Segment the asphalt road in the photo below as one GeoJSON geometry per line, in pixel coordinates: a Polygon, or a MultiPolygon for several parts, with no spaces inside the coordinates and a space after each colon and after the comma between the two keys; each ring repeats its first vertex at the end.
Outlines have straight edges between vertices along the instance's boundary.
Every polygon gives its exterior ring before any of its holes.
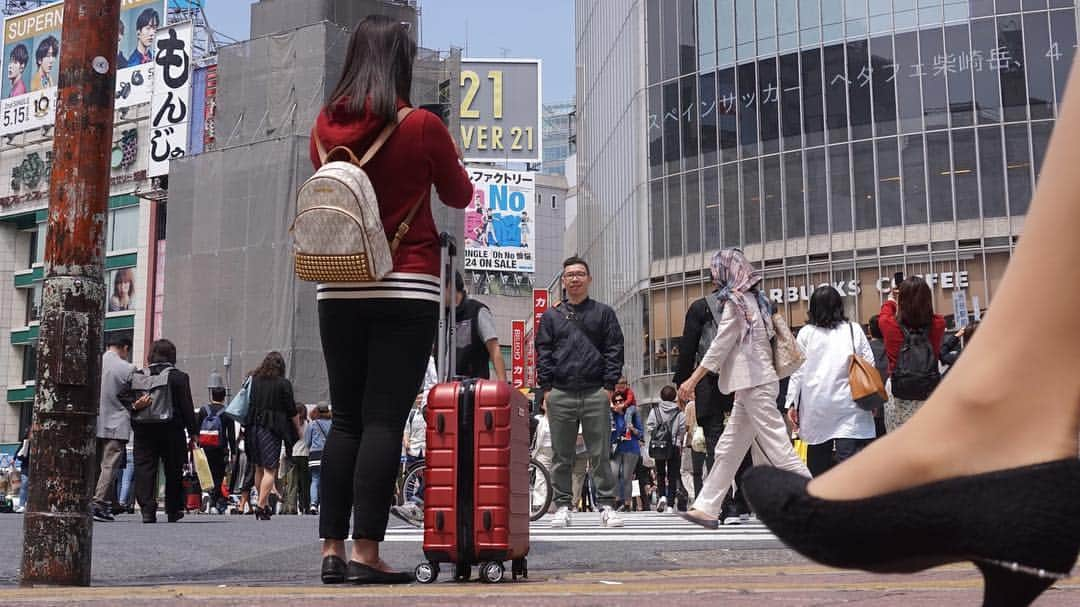
{"type": "MultiPolygon", "coordinates": [[[[542,523],[534,525],[527,583],[454,584],[445,572],[438,584],[372,588],[322,586],[318,581],[319,547],[316,516],[278,516],[266,523],[249,517],[190,515],[177,524],[143,525],[137,515],[121,516],[116,523],[97,523],[94,528],[93,589],[17,588],[22,516],[0,514],[0,606],[75,605],[203,605],[226,606],[255,604],[266,607],[338,605],[554,605],[723,604],[727,606],[869,605],[887,607],[912,607],[980,604],[982,579],[971,565],[954,565],[911,576],[887,576],[829,569],[812,564],[782,546],[761,525],[753,524],[706,532],[669,515],[646,513],[630,515],[625,529],[600,529],[596,514],[579,515],[569,530],[554,530],[542,523]]],[[[422,559],[420,532],[394,523],[382,548],[390,564],[410,569],[422,559]]],[[[1062,581],[1035,604],[1040,607],[1080,605],[1080,578],[1062,581]]]]}

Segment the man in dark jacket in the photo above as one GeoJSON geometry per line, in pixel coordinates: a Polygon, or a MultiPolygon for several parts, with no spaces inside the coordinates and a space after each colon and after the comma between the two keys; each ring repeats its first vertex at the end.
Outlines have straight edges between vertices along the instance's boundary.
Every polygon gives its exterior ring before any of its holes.
{"type": "MultiPolygon", "coordinates": [[[[869,319],[870,345],[875,358],[875,365],[884,383],[889,379],[888,371],[888,359],[883,334],[880,328],[878,315],[874,315],[869,319]]],[[[880,437],[886,435],[886,429],[883,417],[883,407],[878,407],[874,412],[876,437],[880,437]]]]}
{"type": "MultiPolygon", "coordinates": [[[[685,316],[683,333],[679,347],[680,352],[674,377],[674,385],[681,385],[694,371],[709,348],[716,333],[717,322],[725,307],[717,290],[691,304],[685,316]]],[[[698,457],[694,464],[695,479],[699,474],[704,475],[701,466],[702,462],[709,470],[713,467],[715,447],[725,428],[725,415],[731,412],[735,395],[721,393],[718,387],[716,374],[710,373],[695,388],[695,412],[698,425],[703,428],[706,441],[706,449],[703,462],[698,457]]],[[[729,514],[748,515],[749,509],[742,494],[729,493],[720,516],[721,522],[729,514]]],[[[751,466],[751,460],[748,453],[737,474],[737,483],[751,466]]]]}
{"type": "Polygon", "coordinates": [[[225,409],[226,387],[222,378],[217,372],[211,372],[208,383],[209,402],[198,411],[199,437],[198,441],[205,453],[214,483],[213,487],[203,487],[209,494],[212,507],[224,514],[227,505],[221,491],[221,486],[231,454],[236,453],[235,422],[221,415],[225,409]],[[218,420],[219,430],[216,436],[210,431],[203,435],[203,424],[212,416],[218,420]]]}
{"type": "MultiPolygon", "coordinates": [[[[165,508],[168,521],[175,522],[184,517],[184,500],[182,481],[182,472],[188,449],[194,449],[199,426],[193,406],[189,375],[175,368],[176,348],[171,341],[163,339],[153,342],[148,357],[148,373],[153,376],[168,372],[167,387],[170,393],[173,412],[170,419],[164,422],[140,421],[138,415],[133,419],[135,474],[135,494],[145,523],[156,523],[157,503],[156,499],[158,466],[162,464],[165,474],[165,508]]],[[[152,397],[148,394],[138,399],[134,406],[136,412],[151,406],[152,397]]]]}
{"type": "Polygon", "coordinates": [[[503,382],[507,381],[505,365],[500,349],[494,318],[489,308],[484,304],[467,296],[463,277],[460,272],[455,272],[455,310],[457,345],[455,375],[459,377],[490,379],[490,365],[494,366],[496,380],[503,382]]]}
{"type": "Polygon", "coordinates": [[[553,528],[570,526],[569,506],[572,500],[572,470],[579,427],[585,442],[591,469],[597,489],[597,500],[601,506],[601,526],[606,527],[622,527],[624,521],[611,509],[616,499],[614,475],[610,464],[611,394],[622,373],[624,358],[623,336],[614,309],[589,298],[590,274],[588,264],[577,256],[564,260],[562,280],[568,298],[543,314],[536,339],[538,381],[544,392],[553,450],[552,482],[558,509],[552,523],[553,528]]]}

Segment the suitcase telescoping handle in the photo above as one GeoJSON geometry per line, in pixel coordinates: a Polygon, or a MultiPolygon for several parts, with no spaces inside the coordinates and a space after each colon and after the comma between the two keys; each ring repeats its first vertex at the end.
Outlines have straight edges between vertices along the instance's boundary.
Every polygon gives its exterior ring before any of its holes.
{"type": "Polygon", "coordinates": [[[443,232],[440,236],[440,307],[437,343],[438,350],[436,359],[439,382],[447,382],[452,377],[456,364],[456,352],[455,331],[456,327],[455,308],[453,298],[449,296],[454,290],[454,260],[457,255],[456,241],[450,234],[443,232]]]}

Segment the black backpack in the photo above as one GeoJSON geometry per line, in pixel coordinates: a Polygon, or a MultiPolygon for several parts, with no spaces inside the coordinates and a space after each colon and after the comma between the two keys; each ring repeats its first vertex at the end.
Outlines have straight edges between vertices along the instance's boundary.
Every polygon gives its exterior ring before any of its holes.
{"type": "Polygon", "coordinates": [[[941,380],[941,376],[938,365],[938,360],[928,335],[928,328],[916,330],[907,329],[901,325],[900,328],[904,335],[904,341],[899,353],[892,377],[892,393],[896,398],[919,401],[928,399],[931,394],[941,380]]]}
{"type": "Polygon", "coordinates": [[[650,436],[649,451],[649,455],[655,460],[666,460],[672,458],[675,451],[674,437],[671,427],[671,423],[675,416],[665,422],[663,415],[654,409],[661,422],[653,429],[650,436]]]}

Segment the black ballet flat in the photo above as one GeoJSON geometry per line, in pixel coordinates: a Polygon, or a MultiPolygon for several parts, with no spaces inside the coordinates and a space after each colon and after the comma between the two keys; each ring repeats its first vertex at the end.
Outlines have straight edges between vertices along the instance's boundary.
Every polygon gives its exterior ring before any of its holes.
{"type": "Polygon", "coordinates": [[[807,494],[808,478],[771,467],[755,467],[745,475],[742,486],[757,517],[788,546],[813,560],[829,566],[881,573],[910,573],[950,563],[972,561],[984,575],[984,607],[1013,607],[1027,605],[1047,588],[1070,575],[1080,547],[1080,460],[1072,458],[1030,466],[949,479],[865,499],[830,501],[807,494]]]}
{"type": "Polygon", "coordinates": [[[346,568],[346,564],[344,560],[336,556],[330,555],[323,558],[321,570],[321,581],[325,584],[339,584],[345,582],[346,568]]]}
{"type": "Polygon", "coordinates": [[[386,572],[355,561],[349,561],[346,569],[345,580],[350,583],[359,585],[376,584],[407,584],[414,581],[413,577],[410,573],[396,572],[386,572]]]}

